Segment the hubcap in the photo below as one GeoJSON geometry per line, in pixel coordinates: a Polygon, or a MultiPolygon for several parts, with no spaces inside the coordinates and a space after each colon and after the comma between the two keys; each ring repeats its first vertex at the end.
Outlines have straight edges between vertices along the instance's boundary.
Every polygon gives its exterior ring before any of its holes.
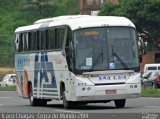
{"type": "Polygon", "coordinates": [[[33,93],[31,88],[30,93],[30,100],[32,104],[33,101],[33,93]]]}
{"type": "Polygon", "coordinates": [[[30,96],[30,99],[32,103],[33,101],[33,96],[30,96]]]}

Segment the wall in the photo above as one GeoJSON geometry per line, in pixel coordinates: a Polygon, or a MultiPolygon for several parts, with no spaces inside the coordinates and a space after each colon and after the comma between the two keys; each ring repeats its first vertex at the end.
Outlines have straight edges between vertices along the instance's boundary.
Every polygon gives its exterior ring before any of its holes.
{"type": "Polygon", "coordinates": [[[147,51],[145,55],[142,56],[142,61],[140,65],[141,66],[141,70],[143,70],[145,64],[149,64],[156,63],[155,53],[156,55],[156,53],[160,53],[160,51],[147,51]]]}
{"type": "Polygon", "coordinates": [[[80,14],[84,15],[88,14],[86,15],[90,15],[91,13],[91,11],[96,11],[100,10],[101,5],[103,5],[105,3],[110,2],[114,4],[117,4],[118,2],[118,0],[80,0],[80,14]]]}

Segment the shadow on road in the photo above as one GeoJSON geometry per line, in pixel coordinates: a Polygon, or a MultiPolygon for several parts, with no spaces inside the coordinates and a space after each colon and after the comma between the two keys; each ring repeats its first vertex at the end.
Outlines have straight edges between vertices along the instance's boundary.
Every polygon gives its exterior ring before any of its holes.
{"type": "MultiPolygon", "coordinates": [[[[70,109],[81,110],[97,110],[100,109],[98,110],[107,109],[116,109],[116,108],[111,106],[107,106],[93,105],[82,105],[84,106],[80,105],[76,105],[78,106],[72,106],[74,107],[70,109]]],[[[62,104],[50,104],[46,105],[46,107],[51,108],[64,109],[62,104]]]]}

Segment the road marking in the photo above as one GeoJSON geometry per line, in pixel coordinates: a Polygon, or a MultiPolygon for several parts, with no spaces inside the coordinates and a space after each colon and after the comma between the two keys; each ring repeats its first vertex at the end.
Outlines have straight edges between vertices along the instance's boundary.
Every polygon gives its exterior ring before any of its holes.
{"type": "Polygon", "coordinates": [[[0,97],[0,99],[11,98],[13,97],[0,97]]]}
{"type": "Polygon", "coordinates": [[[66,113],[80,113],[82,112],[71,111],[59,110],[52,110],[54,111],[66,113]]]}
{"type": "Polygon", "coordinates": [[[159,100],[160,98],[158,97],[141,97],[141,99],[155,99],[159,100]]]}
{"type": "Polygon", "coordinates": [[[143,107],[152,108],[160,108],[159,106],[145,106],[143,107]]]}

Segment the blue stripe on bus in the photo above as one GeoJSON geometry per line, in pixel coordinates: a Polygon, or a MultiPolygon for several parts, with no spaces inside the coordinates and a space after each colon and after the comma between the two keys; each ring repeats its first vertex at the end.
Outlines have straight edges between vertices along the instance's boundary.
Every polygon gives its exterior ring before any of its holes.
{"type": "Polygon", "coordinates": [[[53,63],[48,61],[48,57],[47,52],[43,52],[41,53],[36,53],[35,55],[35,59],[34,74],[34,88],[40,87],[41,89],[42,87],[43,85],[43,88],[57,88],[55,76],[54,72],[53,63]],[[48,84],[49,80],[51,80],[51,84],[48,84]],[[38,86],[38,82],[39,80],[40,84],[38,86]],[[43,84],[41,83],[44,82],[43,84]],[[41,75],[38,75],[39,74],[41,75]],[[39,76],[41,77],[38,77],[39,76]],[[50,76],[52,77],[49,77],[50,76]]]}
{"type": "MultiPolygon", "coordinates": [[[[39,93],[40,97],[43,97],[44,95],[47,96],[58,96],[58,94],[51,94],[43,93],[39,93]]],[[[35,95],[37,95],[37,93],[32,93],[35,95]]]]}
{"type": "MultiPolygon", "coordinates": [[[[42,90],[44,89],[38,91],[50,92],[58,92],[58,90],[42,90]]],[[[36,92],[38,90],[33,90],[36,92]]]]}

